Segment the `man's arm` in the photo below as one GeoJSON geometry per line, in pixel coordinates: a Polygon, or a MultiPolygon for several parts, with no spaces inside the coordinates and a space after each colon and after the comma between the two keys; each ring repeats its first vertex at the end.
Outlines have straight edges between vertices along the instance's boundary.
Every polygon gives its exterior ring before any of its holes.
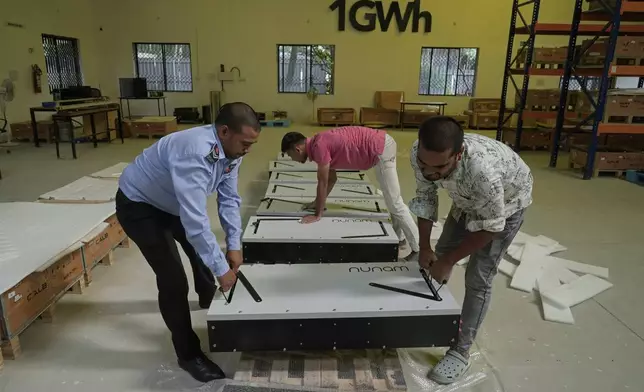
{"type": "Polygon", "coordinates": [[[317,177],[318,185],[317,183],[316,203],[315,208],[316,212],[315,216],[321,217],[323,213],[326,203],[326,199],[331,190],[328,190],[330,173],[330,168],[329,164],[323,164],[325,165],[318,164],[317,177]]]}
{"type": "Polygon", "coordinates": [[[417,216],[419,229],[419,247],[422,249],[431,249],[430,240],[433,223],[437,221],[438,217],[438,187],[432,182],[425,179],[416,161],[416,151],[413,147],[410,159],[412,168],[414,172],[416,180],[416,196],[410,201],[409,206],[412,213],[417,216]]]}
{"type": "Polygon", "coordinates": [[[227,251],[234,251],[241,250],[241,240],[242,230],[240,210],[241,204],[241,198],[238,193],[238,178],[239,168],[241,164],[241,158],[236,166],[227,177],[224,178],[217,188],[218,198],[218,212],[220,221],[226,235],[227,251]]]}
{"type": "Polygon", "coordinates": [[[460,245],[451,252],[444,255],[441,260],[451,265],[483,248],[491,242],[498,233],[504,230],[506,221],[504,211],[505,211],[504,190],[500,177],[492,175],[480,175],[475,177],[480,179],[473,184],[472,191],[472,199],[475,200],[474,213],[470,212],[467,227],[468,233],[460,245]]]}
{"type": "Polygon", "coordinates": [[[210,180],[211,174],[208,169],[209,165],[203,156],[187,155],[178,158],[171,164],[170,171],[175,193],[180,206],[179,213],[180,219],[185,231],[187,239],[204,262],[213,272],[218,277],[222,276],[229,271],[229,266],[218,244],[215,236],[211,229],[206,207],[208,193],[206,187],[210,180]]]}
{"type": "Polygon", "coordinates": [[[332,169],[329,169],[329,175],[327,185],[327,197],[329,196],[333,189],[337,181],[337,174],[336,170],[332,169]]]}

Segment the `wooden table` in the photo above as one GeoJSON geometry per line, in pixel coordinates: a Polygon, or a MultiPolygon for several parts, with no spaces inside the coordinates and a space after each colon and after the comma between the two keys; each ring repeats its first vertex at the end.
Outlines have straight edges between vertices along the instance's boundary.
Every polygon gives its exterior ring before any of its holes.
{"type": "Polygon", "coordinates": [[[70,123],[71,132],[70,137],[73,158],[77,160],[76,148],[75,144],[80,138],[75,138],[73,132],[72,119],[76,117],[89,116],[91,127],[91,136],[95,149],[97,146],[97,135],[102,134],[106,134],[109,143],[110,139],[110,131],[117,130],[117,137],[124,143],[122,128],[121,106],[116,102],[96,100],[98,101],[65,106],[45,107],[34,107],[30,108],[32,127],[34,134],[34,146],[40,147],[37,130],[37,125],[35,117],[35,112],[53,112],[52,119],[54,122],[54,138],[56,145],[57,158],[60,158],[60,130],[58,121],[66,121],[70,123]],[[109,128],[109,123],[105,130],[97,133],[95,123],[95,115],[99,114],[108,113],[116,110],[117,114],[116,129],[109,128]]]}
{"type": "Polygon", "coordinates": [[[400,101],[400,127],[402,131],[404,128],[404,115],[406,106],[437,106],[439,109],[439,115],[444,115],[445,111],[445,106],[447,106],[447,102],[435,102],[413,101],[400,101]]]}

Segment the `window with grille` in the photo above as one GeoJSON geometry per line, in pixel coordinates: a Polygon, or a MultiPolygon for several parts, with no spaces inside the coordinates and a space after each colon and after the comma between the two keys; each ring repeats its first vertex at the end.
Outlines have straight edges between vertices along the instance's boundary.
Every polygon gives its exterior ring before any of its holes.
{"type": "Polygon", "coordinates": [[[190,44],[160,43],[133,43],[135,69],[136,77],[145,78],[147,83],[147,87],[149,91],[183,92],[192,92],[193,86],[191,68],[191,57],[190,44]]]}
{"type": "Polygon", "coordinates": [[[78,40],[74,38],[43,34],[42,38],[48,82],[50,92],[60,89],[79,86],[83,86],[83,76],[81,70],[78,40]]]}
{"type": "MultiPolygon", "coordinates": [[[[571,77],[569,84],[569,91],[582,91],[581,86],[584,85],[588,91],[595,91],[599,90],[600,84],[600,77],[580,77],[578,81],[577,78],[571,77]]],[[[560,79],[560,89],[563,82],[563,76],[560,79]]]]}
{"type": "Polygon", "coordinates": [[[418,95],[466,96],[473,96],[475,87],[478,56],[478,48],[442,48],[422,47],[421,52],[419,86],[418,95]]]}
{"type": "Polygon", "coordinates": [[[278,79],[278,93],[306,93],[314,89],[321,95],[329,95],[334,93],[334,77],[335,45],[277,45],[278,79]]]}

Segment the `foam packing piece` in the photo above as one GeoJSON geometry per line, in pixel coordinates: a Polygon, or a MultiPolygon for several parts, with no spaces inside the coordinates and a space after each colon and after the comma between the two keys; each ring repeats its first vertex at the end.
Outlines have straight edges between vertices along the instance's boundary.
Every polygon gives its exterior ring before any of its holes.
{"type": "Polygon", "coordinates": [[[521,258],[521,262],[514,273],[510,286],[516,289],[528,292],[531,292],[535,286],[535,283],[541,272],[550,262],[540,246],[529,243],[524,244],[524,250],[521,258]]]}
{"type": "Polygon", "coordinates": [[[560,286],[551,290],[541,292],[542,296],[555,305],[561,308],[572,307],[591,298],[612,287],[613,284],[603,279],[597,277],[593,275],[587,274],[569,283],[560,286]]]}
{"type": "MultiPolygon", "coordinates": [[[[544,314],[544,318],[548,321],[558,322],[568,324],[574,324],[574,318],[570,309],[570,307],[560,307],[552,303],[548,298],[543,295],[541,295],[542,306],[544,314]]],[[[561,286],[559,278],[559,272],[557,267],[552,267],[545,270],[538,279],[538,289],[541,293],[556,290],[561,286]]]]}

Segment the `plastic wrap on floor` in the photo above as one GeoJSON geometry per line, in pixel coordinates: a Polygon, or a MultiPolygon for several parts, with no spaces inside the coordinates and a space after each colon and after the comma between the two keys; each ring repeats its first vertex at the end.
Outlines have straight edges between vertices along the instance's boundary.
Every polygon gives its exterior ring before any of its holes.
{"type": "Polygon", "coordinates": [[[449,385],[438,385],[427,378],[428,371],[443,357],[445,349],[433,349],[343,350],[323,352],[243,353],[234,370],[225,372],[231,379],[202,384],[194,380],[176,365],[165,365],[160,368],[150,386],[152,390],[192,391],[197,392],[266,392],[309,391],[314,392],[365,391],[474,392],[478,391],[501,392],[502,390],[492,369],[487,363],[483,355],[477,352],[471,355],[472,366],[468,372],[461,380],[449,385]]]}

